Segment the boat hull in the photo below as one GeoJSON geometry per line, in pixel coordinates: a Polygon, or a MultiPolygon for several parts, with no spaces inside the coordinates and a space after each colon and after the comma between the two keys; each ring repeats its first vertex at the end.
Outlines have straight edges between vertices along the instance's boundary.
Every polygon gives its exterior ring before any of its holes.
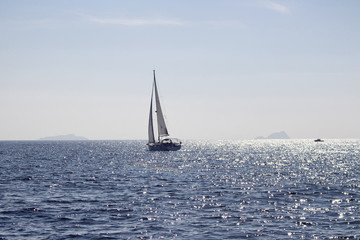
{"type": "Polygon", "coordinates": [[[157,144],[155,145],[148,145],[149,152],[150,151],[176,151],[181,149],[181,145],[176,145],[170,144],[172,145],[166,144],[157,144]]]}

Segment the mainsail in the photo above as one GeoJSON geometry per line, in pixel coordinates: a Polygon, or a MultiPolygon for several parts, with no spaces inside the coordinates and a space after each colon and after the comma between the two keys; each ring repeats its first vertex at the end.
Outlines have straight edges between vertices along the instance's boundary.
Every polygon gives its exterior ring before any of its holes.
{"type": "Polygon", "coordinates": [[[156,103],[157,122],[158,124],[158,135],[160,139],[160,137],[169,136],[167,128],[165,122],[161,107],[158,92],[156,82],[155,74],[155,70],[153,70],[154,78],[155,97],[156,103]]]}
{"type": "Polygon", "coordinates": [[[150,109],[149,120],[148,133],[149,143],[155,143],[155,138],[154,136],[153,123],[152,109],[153,95],[155,91],[155,99],[156,111],[158,130],[158,134],[159,142],[161,137],[164,137],[169,136],[167,128],[165,122],[161,107],[159,97],[156,83],[155,70],[153,71],[154,77],[153,89],[152,91],[150,109]]]}

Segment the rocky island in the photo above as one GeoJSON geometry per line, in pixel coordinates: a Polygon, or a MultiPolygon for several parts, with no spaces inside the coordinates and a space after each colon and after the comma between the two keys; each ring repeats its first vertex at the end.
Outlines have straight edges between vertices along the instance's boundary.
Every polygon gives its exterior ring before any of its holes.
{"type": "Polygon", "coordinates": [[[69,134],[67,135],[62,135],[47,137],[41,138],[38,140],[43,141],[65,141],[82,140],[89,140],[86,138],[81,136],[77,136],[73,134],[69,134]]]}
{"type": "Polygon", "coordinates": [[[282,132],[276,132],[271,134],[267,137],[260,136],[255,138],[256,139],[290,139],[290,138],[285,131],[280,131],[282,132]]]}

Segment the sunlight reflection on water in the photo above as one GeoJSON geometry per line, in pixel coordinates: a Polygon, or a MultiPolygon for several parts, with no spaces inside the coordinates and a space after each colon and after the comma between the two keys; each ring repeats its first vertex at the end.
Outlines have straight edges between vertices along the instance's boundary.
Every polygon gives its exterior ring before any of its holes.
{"type": "Polygon", "coordinates": [[[143,141],[36,142],[0,142],[2,208],[0,212],[0,238],[22,239],[26,237],[97,239],[103,237],[124,239],[131,238],[221,239],[232,238],[289,239],[357,238],[360,225],[359,193],[360,181],[359,172],[360,140],[328,140],[322,143],[315,143],[311,140],[254,140],[250,141],[186,141],[182,150],[175,152],[148,152],[143,141]]]}

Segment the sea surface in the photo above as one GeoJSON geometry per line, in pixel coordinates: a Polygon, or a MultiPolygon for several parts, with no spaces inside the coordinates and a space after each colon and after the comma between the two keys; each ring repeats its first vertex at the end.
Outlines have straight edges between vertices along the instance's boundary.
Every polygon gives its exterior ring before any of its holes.
{"type": "Polygon", "coordinates": [[[185,141],[182,150],[175,152],[148,152],[144,141],[0,141],[0,239],[202,239],[360,239],[360,140],[326,140],[320,144],[310,140],[253,140],[249,141],[185,141]]]}

